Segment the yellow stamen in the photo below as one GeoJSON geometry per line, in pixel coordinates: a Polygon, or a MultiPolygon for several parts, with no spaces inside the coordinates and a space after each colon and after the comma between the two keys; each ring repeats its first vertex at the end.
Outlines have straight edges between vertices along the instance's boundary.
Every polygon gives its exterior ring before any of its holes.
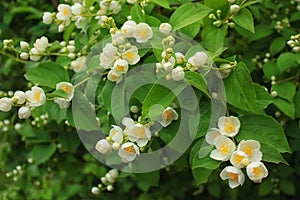
{"type": "Polygon", "coordinates": [[[34,98],[38,103],[41,99],[41,92],[39,91],[35,93],[34,94],[34,98]]]}
{"type": "Polygon", "coordinates": [[[224,125],[224,127],[225,125],[224,130],[229,133],[233,132],[235,127],[234,128],[234,123],[229,121],[230,122],[226,122],[224,125]]]}
{"type": "Polygon", "coordinates": [[[118,71],[124,71],[125,67],[121,65],[117,65],[116,67],[118,71]]]}
{"type": "Polygon", "coordinates": [[[63,9],[63,14],[64,16],[68,16],[70,14],[70,10],[66,8],[63,9]]]}
{"type": "Polygon", "coordinates": [[[235,162],[240,163],[244,158],[245,157],[238,154],[236,154],[235,157],[235,162]]]}
{"type": "Polygon", "coordinates": [[[238,174],[230,172],[228,174],[229,179],[234,181],[238,182],[238,174]]]}
{"type": "Polygon", "coordinates": [[[135,150],[133,146],[129,146],[129,147],[124,148],[125,151],[130,154],[134,154],[135,152],[135,150]]]}
{"type": "Polygon", "coordinates": [[[229,144],[228,146],[227,142],[224,143],[220,146],[219,151],[224,155],[228,154],[230,149],[229,148],[229,144]]]}
{"type": "Polygon", "coordinates": [[[259,165],[258,167],[254,167],[252,170],[253,173],[255,177],[259,176],[262,172],[261,168],[259,165]]]}
{"type": "Polygon", "coordinates": [[[63,90],[68,94],[70,94],[71,90],[70,87],[66,86],[68,85],[64,85],[60,88],[63,90]]]}
{"type": "Polygon", "coordinates": [[[125,58],[126,57],[131,60],[134,58],[134,53],[129,51],[130,52],[126,52],[125,54],[125,58]]]}
{"type": "Polygon", "coordinates": [[[147,37],[148,35],[148,29],[146,28],[144,28],[140,30],[140,35],[143,37],[147,37]]]}
{"type": "Polygon", "coordinates": [[[172,111],[171,110],[167,110],[162,113],[162,118],[165,120],[171,120],[172,118],[172,111]]]}
{"type": "Polygon", "coordinates": [[[141,127],[137,127],[136,134],[139,138],[146,138],[146,136],[145,129],[141,127]]]}
{"type": "Polygon", "coordinates": [[[249,145],[244,145],[246,146],[242,148],[242,151],[246,153],[249,157],[252,157],[254,152],[254,149],[249,145]]]}

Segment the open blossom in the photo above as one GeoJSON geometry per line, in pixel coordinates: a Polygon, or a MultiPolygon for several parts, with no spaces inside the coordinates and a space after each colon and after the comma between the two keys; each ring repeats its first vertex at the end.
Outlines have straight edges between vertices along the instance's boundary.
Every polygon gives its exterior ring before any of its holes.
{"type": "Polygon", "coordinates": [[[238,150],[240,150],[244,152],[248,155],[250,162],[261,161],[262,157],[262,152],[260,150],[260,143],[258,141],[254,140],[243,140],[239,143],[238,148],[238,150]]]}
{"type": "Polygon", "coordinates": [[[208,58],[207,54],[203,52],[198,52],[196,53],[191,57],[188,59],[188,64],[189,62],[192,66],[196,67],[200,67],[202,66],[207,62],[208,58]]]}
{"type": "Polygon", "coordinates": [[[51,24],[53,20],[52,13],[48,12],[44,12],[43,15],[43,23],[46,24],[51,24]]]}
{"type": "Polygon", "coordinates": [[[248,155],[246,153],[240,150],[236,150],[238,151],[234,151],[230,159],[231,164],[236,167],[238,168],[242,168],[248,165],[250,161],[249,162],[248,155]]]}
{"type": "Polygon", "coordinates": [[[267,177],[268,175],[268,171],[264,164],[261,162],[253,162],[248,165],[246,169],[248,177],[254,182],[256,183],[260,183],[262,180],[262,179],[267,177]]]}
{"type": "Polygon", "coordinates": [[[127,117],[122,120],[122,124],[126,127],[124,131],[124,133],[128,135],[128,139],[132,142],[136,142],[140,148],[146,145],[151,138],[151,133],[149,128],[139,123],[135,124],[133,120],[131,118],[127,118],[127,117]]]}
{"type": "Polygon", "coordinates": [[[58,9],[59,12],[58,12],[56,16],[58,20],[66,21],[70,19],[72,12],[71,6],[66,4],[59,4],[57,9],[58,9]]]}
{"type": "Polygon", "coordinates": [[[215,128],[213,128],[206,134],[205,138],[206,142],[211,145],[215,145],[215,141],[217,137],[221,136],[221,134],[219,130],[215,128]]]}
{"type": "Polygon", "coordinates": [[[18,114],[18,115],[20,119],[27,119],[31,116],[31,112],[30,108],[26,107],[21,107],[20,109],[19,107],[18,114]]]}
{"type": "Polygon", "coordinates": [[[63,98],[55,98],[54,101],[56,103],[59,105],[60,109],[67,109],[70,105],[70,101],[67,100],[63,98]]]}
{"type": "Polygon", "coordinates": [[[122,59],[126,60],[129,63],[127,64],[133,65],[137,63],[140,59],[140,56],[138,54],[138,48],[135,46],[130,46],[132,47],[123,53],[122,54],[122,59]]]}
{"type": "Polygon", "coordinates": [[[232,140],[224,136],[219,136],[215,141],[215,145],[216,149],[211,152],[210,157],[216,160],[225,161],[229,160],[231,156],[235,149],[235,146],[232,140]]]}
{"type": "Polygon", "coordinates": [[[99,140],[96,144],[95,148],[98,152],[102,154],[106,154],[110,152],[112,149],[112,147],[110,143],[105,139],[100,139],[102,140],[99,140]]]}
{"type": "Polygon", "coordinates": [[[183,70],[183,68],[178,66],[177,68],[176,66],[176,68],[172,70],[172,79],[176,81],[179,81],[184,79],[185,74],[183,70]]]}
{"type": "Polygon", "coordinates": [[[227,117],[223,116],[219,118],[218,122],[218,126],[221,134],[228,137],[234,137],[238,132],[240,128],[240,122],[238,118],[233,116],[227,117]]]}
{"type": "Polygon", "coordinates": [[[48,38],[44,36],[42,36],[42,37],[36,40],[34,44],[34,47],[40,52],[44,52],[48,46],[48,38]]]}
{"type": "Polygon", "coordinates": [[[245,176],[241,170],[240,169],[233,166],[227,166],[221,171],[220,176],[222,180],[228,180],[226,179],[230,180],[228,182],[231,189],[238,187],[240,185],[242,186],[244,184],[245,180],[245,176]]]}
{"type": "Polygon", "coordinates": [[[161,116],[161,118],[158,122],[164,127],[166,127],[171,124],[173,120],[177,120],[178,119],[178,115],[176,111],[172,108],[171,107],[167,107],[162,113],[161,116]]]}
{"type": "Polygon", "coordinates": [[[69,101],[72,100],[72,99],[74,95],[74,87],[71,83],[67,82],[61,82],[57,84],[56,85],[56,90],[62,90],[66,92],[67,94],[67,99],[65,99],[69,101]]]}
{"type": "Polygon", "coordinates": [[[46,101],[46,96],[43,89],[39,87],[35,86],[33,87],[32,87],[30,91],[26,91],[25,94],[30,106],[35,107],[37,107],[43,105],[46,101]]]}
{"type": "Polygon", "coordinates": [[[116,73],[124,74],[125,73],[128,71],[128,63],[127,61],[122,59],[118,59],[114,64],[113,69],[116,73]]]}
{"type": "Polygon", "coordinates": [[[12,106],[11,99],[6,97],[4,97],[0,99],[0,110],[4,112],[7,112],[11,110],[12,106]]]}
{"type": "Polygon", "coordinates": [[[125,143],[121,146],[121,147],[118,152],[118,155],[122,158],[120,159],[124,162],[129,162],[133,161],[136,157],[137,155],[141,155],[140,154],[138,147],[133,143],[129,142],[125,143]]]}
{"type": "Polygon", "coordinates": [[[118,50],[112,43],[108,43],[104,46],[103,51],[100,55],[100,65],[106,69],[107,69],[113,66],[114,62],[114,58],[117,54],[118,50]]]}
{"type": "Polygon", "coordinates": [[[115,14],[119,13],[121,10],[121,6],[119,2],[114,0],[112,0],[110,3],[109,8],[107,9],[111,10],[112,13],[115,14]]]}
{"type": "Polygon", "coordinates": [[[171,24],[167,23],[162,23],[159,28],[159,31],[165,34],[169,34],[171,32],[172,28],[171,24]]]}
{"type": "Polygon", "coordinates": [[[121,144],[123,141],[123,133],[122,129],[118,126],[113,125],[113,127],[110,131],[109,133],[109,137],[116,143],[121,144]]]}
{"type": "Polygon", "coordinates": [[[122,74],[118,73],[114,70],[110,70],[107,76],[108,80],[110,80],[110,81],[119,83],[122,79],[122,74]]]}
{"type": "Polygon", "coordinates": [[[133,37],[135,31],[137,26],[136,22],[132,20],[129,20],[125,22],[122,27],[121,30],[124,35],[129,38],[132,37],[133,37]]]}
{"type": "Polygon", "coordinates": [[[78,73],[82,71],[86,70],[87,66],[86,61],[86,57],[84,56],[82,56],[80,57],[75,60],[71,62],[71,69],[73,70],[77,73],[78,73]]]}
{"type": "Polygon", "coordinates": [[[153,34],[153,32],[151,28],[148,24],[144,23],[139,23],[136,27],[136,29],[133,35],[137,42],[140,43],[144,43],[148,41],[148,40],[152,38],[153,34]]]}

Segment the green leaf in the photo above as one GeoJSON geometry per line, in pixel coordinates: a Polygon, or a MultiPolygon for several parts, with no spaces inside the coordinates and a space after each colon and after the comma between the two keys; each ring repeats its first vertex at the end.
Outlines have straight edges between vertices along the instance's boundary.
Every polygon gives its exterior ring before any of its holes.
{"type": "Polygon", "coordinates": [[[63,98],[67,99],[68,98],[68,94],[63,90],[59,89],[60,90],[55,90],[54,92],[47,94],[47,97],[53,97],[51,98],[56,97],[63,98]]]}
{"type": "Polygon", "coordinates": [[[236,137],[238,141],[251,139],[258,140],[260,143],[268,145],[272,147],[281,153],[287,152],[290,153],[291,151],[286,137],[282,128],[278,122],[270,116],[257,114],[246,114],[239,117],[241,123],[241,127],[239,133],[236,137]]]}
{"type": "Polygon", "coordinates": [[[280,163],[280,162],[285,164],[288,165],[287,161],[283,158],[279,151],[273,147],[267,144],[262,143],[261,146],[261,150],[263,154],[263,156],[262,160],[268,162],[276,163],[276,164],[280,163]]]}
{"type": "Polygon", "coordinates": [[[152,27],[159,27],[160,26],[161,22],[158,18],[152,16],[146,15],[145,16],[145,20],[148,25],[152,27]]]}
{"type": "Polygon", "coordinates": [[[242,8],[232,17],[233,21],[241,27],[245,29],[251,31],[249,32],[255,33],[253,18],[253,17],[250,11],[246,8],[242,8]]]}
{"type": "Polygon", "coordinates": [[[196,138],[203,137],[207,132],[209,128],[211,117],[212,116],[211,111],[211,104],[207,102],[201,102],[199,106],[200,110],[200,121],[197,133],[196,138]]]}
{"type": "Polygon", "coordinates": [[[273,185],[270,179],[271,178],[267,178],[267,179],[263,181],[263,182],[259,184],[258,194],[260,197],[265,196],[269,194],[273,191],[273,185]]]}
{"type": "Polygon", "coordinates": [[[81,142],[77,134],[78,133],[72,132],[63,132],[59,134],[58,135],[57,139],[59,143],[60,144],[61,144],[60,152],[68,152],[75,153],[77,149],[77,148],[81,143],[81,142]],[[73,139],[70,139],[71,138],[73,139]]]}
{"type": "Polygon", "coordinates": [[[263,71],[265,76],[270,80],[272,76],[276,76],[280,74],[280,72],[278,68],[277,63],[273,62],[268,62],[264,64],[263,67],[263,71]]]}
{"type": "Polygon", "coordinates": [[[205,94],[209,97],[210,97],[210,95],[208,91],[207,84],[205,80],[201,75],[201,74],[195,72],[187,71],[185,73],[185,80],[187,80],[189,84],[190,84],[205,94]]]}
{"type": "Polygon", "coordinates": [[[167,0],[152,0],[150,1],[158,5],[167,9],[170,9],[169,1],[167,0]]]}
{"type": "Polygon", "coordinates": [[[282,192],[288,195],[295,196],[296,192],[296,190],[295,183],[290,180],[286,179],[280,179],[279,183],[279,187],[282,192]]]}
{"type": "Polygon", "coordinates": [[[294,102],[293,101],[296,91],[296,86],[291,82],[284,82],[277,84],[273,85],[271,90],[277,92],[278,96],[284,99],[285,99],[290,102],[294,102]]]}
{"type": "Polygon", "coordinates": [[[85,3],[85,7],[88,9],[89,8],[94,4],[95,0],[86,0],[85,3]]]}
{"type": "Polygon", "coordinates": [[[66,119],[67,117],[66,113],[66,109],[60,109],[58,104],[54,103],[56,102],[48,101],[50,102],[46,102],[44,110],[48,113],[49,120],[54,120],[58,123],[59,123],[66,119]]]}
{"type": "Polygon", "coordinates": [[[258,85],[260,84],[254,83],[254,86],[257,99],[257,108],[258,110],[262,110],[266,108],[267,106],[273,102],[273,99],[270,94],[266,91],[265,87],[258,85]]]}
{"type": "Polygon", "coordinates": [[[251,112],[257,112],[256,103],[256,96],[255,91],[251,77],[249,72],[245,64],[243,63],[238,63],[236,69],[232,70],[230,76],[224,80],[224,83],[226,92],[226,96],[227,102],[236,107],[243,110],[251,112]]]}
{"type": "Polygon", "coordinates": [[[293,53],[288,52],[284,53],[280,54],[280,55],[277,61],[277,64],[280,71],[283,72],[290,68],[299,66],[299,61],[298,63],[299,57],[299,55],[293,53]]]}
{"type": "Polygon", "coordinates": [[[293,103],[289,102],[286,100],[279,97],[277,97],[273,99],[273,102],[275,106],[281,110],[284,114],[292,119],[294,119],[295,115],[295,105],[293,103]]]}
{"type": "Polygon", "coordinates": [[[286,38],[284,37],[279,37],[274,40],[272,42],[269,48],[269,52],[273,55],[274,55],[280,52],[285,48],[286,44],[286,38]]]}
{"type": "Polygon", "coordinates": [[[79,91],[75,91],[75,93],[72,102],[72,116],[68,116],[74,118],[70,120],[67,121],[74,121],[74,125],[77,129],[81,129],[87,131],[99,130],[98,123],[96,119],[96,115],[95,112],[87,98],[83,95],[83,93],[79,91]]]}
{"type": "Polygon", "coordinates": [[[130,14],[133,20],[138,23],[143,22],[145,22],[145,17],[139,4],[135,4],[131,9],[130,14]]]}
{"type": "Polygon", "coordinates": [[[37,67],[31,69],[25,74],[25,78],[29,81],[33,82],[34,84],[38,84],[43,86],[47,86],[51,88],[55,88],[57,83],[67,81],[65,82],[69,81],[69,76],[67,72],[62,66],[57,64],[53,62],[45,62],[47,63],[43,63],[39,64],[37,67]]]}
{"type": "Polygon", "coordinates": [[[108,110],[106,111],[112,112],[111,105],[111,101],[112,91],[113,91],[115,87],[115,83],[111,82],[112,81],[107,81],[104,86],[102,92],[102,102],[106,108],[108,110]]]}
{"type": "Polygon", "coordinates": [[[171,15],[169,23],[172,25],[173,30],[178,30],[189,25],[199,21],[206,17],[211,11],[211,9],[203,5],[198,4],[198,5],[197,9],[194,4],[190,3],[185,3],[187,4],[184,4],[175,10],[175,12],[171,15]]]}
{"type": "Polygon", "coordinates": [[[50,144],[39,144],[33,147],[32,154],[34,162],[37,164],[43,163],[50,159],[51,156],[55,153],[56,149],[56,144],[52,143],[48,143],[50,144]]]}
{"type": "Polygon", "coordinates": [[[294,98],[295,112],[295,116],[296,118],[300,118],[300,91],[296,91],[298,92],[296,93],[294,98]]]}
{"type": "Polygon", "coordinates": [[[207,26],[203,29],[201,34],[202,42],[201,44],[207,49],[212,52],[214,53],[218,51],[222,48],[223,48],[225,38],[227,30],[227,25],[224,25],[220,27],[219,28],[214,26],[207,26]]]}
{"type": "Polygon", "coordinates": [[[229,2],[226,0],[204,0],[204,5],[205,5],[215,10],[215,11],[220,10],[221,10],[221,18],[224,19],[227,15],[229,11],[229,2]]]}
{"type": "Polygon", "coordinates": [[[143,173],[135,174],[135,178],[138,184],[138,186],[142,191],[146,192],[148,191],[150,187],[157,186],[158,186],[159,182],[159,178],[160,176],[159,171],[155,171],[153,172],[143,173]]]}
{"type": "Polygon", "coordinates": [[[36,135],[35,131],[34,130],[31,125],[27,122],[26,122],[22,124],[21,128],[16,131],[22,136],[25,137],[35,137],[36,135]]]}

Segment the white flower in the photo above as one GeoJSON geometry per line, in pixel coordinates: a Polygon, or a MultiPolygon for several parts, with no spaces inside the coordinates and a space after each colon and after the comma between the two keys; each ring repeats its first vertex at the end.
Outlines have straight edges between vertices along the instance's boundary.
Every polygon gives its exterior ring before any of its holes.
{"type": "Polygon", "coordinates": [[[92,187],[91,192],[92,194],[97,195],[101,192],[100,191],[98,187],[92,187]]]}
{"type": "Polygon", "coordinates": [[[133,65],[137,63],[140,59],[140,56],[138,54],[138,48],[136,46],[132,46],[132,47],[123,53],[122,54],[122,59],[126,60],[129,63],[127,64],[133,65]]]}
{"type": "Polygon", "coordinates": [[[129,37],[133,37],[135,31],[137,26],[136,22],[132,20],[129,20],[125,22],[122,27],[121,30],[124,35],[129,38],[129,37]]]}
{"type": "Polygon", "coordinates": [[[221,70],[220,72],[222,80],[223,79],[228,77],[231,71],[231,69],[226,69],[231,67],[231,65],[227,63],[224,63],[219,66],[220,69],[224,69],[226,70],[221,70]]]}
{"type": "Polygon", "coordinates": [[[162,23],[159,28],[159,31],[165,34],[169,34],[171,32],[172,28],[171,24],[167,23],[162,23]]]}
{"type": "Polygon", "coordinates": [[[26,96],[24,92],[22,91],[17,91],[14,93],[13,100],[16,100],[16,103],[19,104],[24,104],[26,99],[26,96]]]}
{"type": "Polygon", "coordinates": [[[148,24],[144,23],[139,23],[136,27],[136,29],[133,35],[137,42],[140,43],[144,43],[148,41],[148,40],[152,38],[153,34],[153,32],[151,28],[148,24]]]}
{"type": "Polygon", "coordinates": [[[230,159],[231,164],[236,167],[238,168],[242,168],[248,165],[250,161],[249,162],[248,155],[246,153],[240,150],[235,150],[237,151],[234,151],[230,159]]]}
{"type": "Polygon", "coordinates": [[[25,94],[30,106],[35,107],[37,107],[43,105],[46,101],[46,96],[43,89],[39,87],[35,86],[33,87],[32,87],[30,91],[26,91],[25,94]]]}
{"type": "Polygon", "coordinates": [[[106,56],[110,57],[113,57],[117,54],[118,50],[112,43],[108,43],[104,46],[103,51],[103,52],[106,56]]]}
{"type": "Polygon", "coordinates": [[[179,66],[177,67],[176,68],[172,70],[172,76],[173,80],[178,81],[183,80],[185,75],[182,67],[179,66]]]}
{"type": "Polygon", "coordinates": [[[235,149],[235,146],[232,140],[224,136],[218,136],[215,141],[215,145],[216,149],[211,152],[210,157],[216,160],[225,161],[229,160],[231,156],[235,149]]]}
{"type": "Polygon", "coordinates": [[[72,99],[74,95],[74,87],[71,83],[67,82],[61,82],[57,84],[56,85],[56,90],[62,90],[66,92],[67,94],[67,99],[65,99],[69,101],[72,100],[72,99]]]}
{"type": "Polygon", "coordinates": [[[164,67],[165,72],[171,72],[173,69],[174,66],[171,62],[167,62],[163,64],[163,69],[164,67]]]}
{"type": "Polygon", "coordinates": [[[116,169],[112,169],[108,172],[112,178],[115,179],[118,177],[119,173],[120,172],[116,169]]]}
{"type": "Polygon", "coordinates": [[[198,52],[196,53],[191,57],[188,59],[188,64],[189,62],[192,66],[196,67],[200,67],[202,66],[207,62],[208,58],[207,54],[203,52],[198,52]]]}
{"type": "Polygon", "coordinates": [[[221,171],[220,176],[222,180],[227,180],[228,178],[229,182],[228,182],[231,189],[238,187],[240,184],[241,186],[243,185],[245,181],[245,177],[242,171],[238,168],[231,166],[227,166],[221,171]]]}
{"type": "Polygon", "coordinates": [[[148,142],[151,138],[151,134],[150,129],[139,123],[138,123],[131,127],[129,127],[127,126],[124,132],[124,133],[128,135],[128,139],[132,142],[136,142],[139,147],[144,147],[148,142]]]}
{"type": "Polygon", "coordinates": [[[118,126],[113,125],[113,127],[110,131],[109,133],[109,137],[116,143],[121,144],[123,141],[123,133],[122,129],[118,126]]]}
{"type": "Polygon", "coordinates": [[[30,52],[29,56],[30,54],[30,60],[35,61],[39,61],[41,59],[40,52],[39,53],[38,49],[34,48],[31,48],[30,52]]]}
{"type": "Polygon", "coordinates": [[[260,183],[262,180],[262,179],[267,177],[268,175],[268,171],[264,164],[261,162],[253,162],[248,165],[246,169],[248,177],[254,182],[256,183],[260,183]]]}
{"type": "Polygon", "coordinates": [[[133,143],[129,142],[125,143],[121,146],[121,147],[118,152],[118,155],[122,158],[120,159],[124,162],[129,162],[133,161],[136,157],[137,155],[141,155],[140,154],[138,147],[133,143]]]}
{"type": "Polygon", "coordinates": [[[218,129],[214,128],[213,128],[206,134],[205,138],[206,142],[211,145],[215,145],[215,141],[217,137],[221,136],[220,131],[218,129]]]}
{"type": "Polygon", "coordinates": [[[18,115],[20,119],[27,119],[31,116],[31,112],[30,108],[26,107],[21,107],[18,111],[18,115]]]}
{"type": "Polygon", "coordinates": [[[115,14],[119,13],[121,9],[121,4],[120,6],[119,2],[112,0],[114,1],[111,1],[109,6],[109,10],[112,10],[112,13],[115,14]]]}
{"type": "Polygon", "coordinates": [[[136,0],[127,0],[127,3],[132,4],[134,4],[138,1],[136,0]]]}
{"type": "Polygon", "coordinates": [[[26,50],[29,49],[29,43],[28,43],[24,41],[20,41],[20,46],[22,50],[26,50]]]}
{"type": "Polygon", "coordinates": [[[107,69],[113,66],[114,61],[114,57],[115,57],[118,51],[118,50],[114,45],[113,47],[112,43],[107,43],[103,49],[103,51],[100,55],[100,65],[106,69],[107,69]]]}
{"type": "Polygon", "coordinates": [[[238,150],[240,150],[244,152],[248,155],[250,162],[261,161],[262,157],[262,152],[260,150],[260,143],[258,141],[254,140],[243,140],[239,143],[238,148],[238,150]]]}
{"type": "Polygon", "coordinates": [[[80,57],[75,60],[71,62],[71,69],[75,71],[76,73],[86,70],[87,67],[86,62],[86,57],[84,56],[82,56],[80,57]]]}
{"type": "Polygon", "coordinates": [[[59,105],[60,109],[67,109],[70,105],[70,101],[67,100],[63,98],[55,98],[54,101],[56,103],[59,105]]]}
{"type": "Polygon", "coordinates": [[[0,110],[4,112],[6,112],[10,111],[12,107],[11,100],[10,98],[4,97],[0,99],[0,110]]]}
{"type": "Polygon", "coordinates": [[[20,54],[20,58],[24,60],[27,60],[29,58],[29,54],[25,52],[23,52],[20,54]]]}
{"type": "MultiPolygon", "coordinates": [[[[162,64],[163,65],[167,64],[165,63],[170,63],[171,65],[170,64],[170,69],[174,69],[172,68],[175,66],[176,60],[175,58],[171,56],[172,57],[169,57],[166,61],[165,57],[166,59],[166,54],[165,56],[161,56],[163,57],[162,64]]],[[[165,69],[168,73],[169,72],[171,71],[169,69],[169,71],[165,69]]],[[[165,66],[163,67],[165,68],[165,66]]]]}
{"type": "Polygon", "coordinates": [[[124,33],[121,31],[116,31],[112,36],[112,41],[113,45],[118,46],[123,45],[125,42],[126,37],[124,33]]]}
{"type": "Polygon", "coordinates": [[[118,73],[114,70],[110,70],[107,76],[108,80],[110,80],[110,81],[119,83],[122,79],[122,75],[119,73],[118,73]]]}
{"type": "Polygon", "coordinates": [[[113,70],[117,73],[123,74],[126,73],[128,70],[128,62],[125,60],[119,59],[114,63],[113,70]]]}
{"type": "Polygon", "coordinates": [[[36,40],[34,44],[34,46],[37,50],[41,52],[45,51],[45,50],[48,46],[48,38],[44,36],[42,36],[42,37],[36,40]]]}
{"type": "Polygon", "coordinates": [[[104,67],[102,68],[108,69],[112,67],[114,63],[114,59],[113,57],[109,57],[107,56],[103,53],[101,53],[100,56],[100,66],[104,67]]]}
{"type": "Polygon", "coordinates": [[[231,14],[235,14],[240,10],[240,6],[236,4],[234,4],[230,6],[230,12],[231,14]]]}
{"type": "Polygon", "coordinates": [[[176,111],[172,108],[171,107],[167,107],[162,113],[161,115],[161,119],[158,120],[159,123],[164,127],[166,127],[171,124],[173,120],[177,120],[178,119],[178,115],[176,111]]]}
{"type": "Polygon", "coordinates": [[[221,134],[228,137],[234,137],[238,132],[240,128],[240,122],[238,118],[233,116],[227,117],[223,116],[219,118],[218,122],[218,126],[221,134]]]}
{"type": "Polygon", "coordinates": [[[110,143],[105,139],[100,139],[102,140],[99,140],[96,144],[95,148],[98,152],[102,154],[106,154],[110,152],[112,149],[112,147],[110,143]]]}
{"type": "Polygon", "coordinates": [[[52,13],[48,12],[44,12],[43,15],[43,23],[46,24],[51,24],[53,19],[52,17],[52,13]]]}
{"type": "Polygon", "coordinates": [[[58,32],[63,32],[65,29],[65,25],[64,24],[60,24],[58,27],[58,32]]]}
{"type": "Polygon", "coordinates": [[[178,64],[182,64],[184,62],[185,58],[185,56],[180,52],[176,52],[175,55],[176,59],[176,63],[178,64]]]}
{"type": "Polygon", "coordinates": [[[59,11],[56,16],[58,20],[66,21],[70,19],[72,13],[71,6],[70,6],[66,4],[59,4],[58,7],[58,11],[59,11]]]}
{"type": "Polygon", "coordinates": [[[82,14],[83,8],[83,6],[79,3],[75,3],[72,7],[71,5],[71,10],[72,14],[77,15],[78,15],[82,14]]]}

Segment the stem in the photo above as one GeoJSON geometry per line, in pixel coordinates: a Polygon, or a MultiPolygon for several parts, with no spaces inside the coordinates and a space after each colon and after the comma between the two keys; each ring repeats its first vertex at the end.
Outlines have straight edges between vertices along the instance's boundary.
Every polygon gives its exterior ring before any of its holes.
{"type": "Polygon", "coordinates": [[[300,74],[297,74],[297,75],[281,80],[277,81],[276,84],[277,84],[288,81],[292,80],[297,79],[299,78],[300,74]]]}
{"type": "Polygon", "coordinates": [[[22,63],[26,63],[27,62],[16,57],[1,50],[0,49],[0,54],[1,54],[8,57],[13,59],[18,62],[22,63]]]}
{"type": "Polygon", "coordinates": [[[75,85],[74,88],[76,88],[86,82],[92,78],[90,77],[88,77],[86,78],[75,85]]]}

